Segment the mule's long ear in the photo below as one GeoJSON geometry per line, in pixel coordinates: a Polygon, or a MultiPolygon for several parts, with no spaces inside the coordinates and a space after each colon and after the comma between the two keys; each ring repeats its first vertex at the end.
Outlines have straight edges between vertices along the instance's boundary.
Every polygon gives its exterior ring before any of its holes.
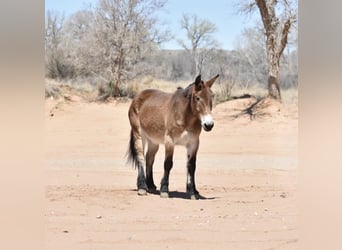
{"type": "Polygon", "coordinates": [[[195,80],[195,87],[196,91],[199,91],[201,87],[202,80],[201,79],[201,75],[198,75],[195,80]]]}
{"type": "Polygon", "coordinates": [[[201,75],[198,75],[195,80],[195,85],[198,86],[201,82],[201,75]]]}
{"type": "Polygon", "coordinates": [[[218,73],[216,76],[209,80],[205,83],[207,87],[211,88],[216,79],[220,76],[219,75],[218,73]]]}

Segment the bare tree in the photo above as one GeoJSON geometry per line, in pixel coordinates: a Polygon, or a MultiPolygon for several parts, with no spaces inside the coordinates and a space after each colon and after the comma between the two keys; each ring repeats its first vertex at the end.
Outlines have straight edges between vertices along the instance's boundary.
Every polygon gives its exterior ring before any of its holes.
{"type": "Polygon", "coordinates": [[[183,14],[181,22],[181,28],[185,29],[187,41],[181,40],[177,40],[183,48],[190,53],[193,61],[191,69],[191,76],[201,73],[203,65],[210,54],[209,50],[217,47],[217,42],[213,39],[212,34],[217,31],[217,27],[213,23],[207,20],[198,18],[196,15],[191,15],[183,14]]]}
{"type": "Polygon", "coordinates": [[[251,28],[244,29],[240,38],[239,39],[240,42],[238,46],[236,51],[239,56],[239,63],[242,68],[237,70],[242,71],[240,82],[240,86],[246,89],[251,85],[253,85],[267,82],[267,72],[266,53],[266,49],[264,45],[264,34],[261,29],[251,28]]]}
{"type": "Polygon", "coordinates": [[[271,98],[281,101],[280,84],[280,58],[287,44],[291,26],[297,21],[297,2],[289,0],[254,0],[256,1],[245,3],[243,4],[241,10],[246,13],[251,13],[257,6],[261,17],[266,37],[266,45],[268,69],[268,93],[271,98]]]}
{"type": "Polygon", "coordinates": [[[57,48],[61,40],[61,36],[63,25],[64,17],[59,14],[55,12],[49,11],[47,11],[47,13],[45,23],[45,48],[48,49],[53,48],[57,48]]]}
{"type": "Polygon", "coordinates": [[[113,96],[119,96],[120,92],[119,87],[123,82],[136,76],[138,69],[137,65],[144,57],[157,43],[162,41],[165,34],[161,34],[157,28],[157,20],[154,16],[155,12],[164,6],[166,0],[100,0],[95,12],[95,28],[94,32],[96,45],[98,48],[98,54],[101,58],[109,83],[110,88],[113,96]]]}
{"type": "Polygon", "coordinates": [[[68,56],[72,62],[76,72],[76,75],[81,77],[93,75],[94,73],[99,74],[101,71],[101,63],[100,56],[98,56],[98,49],[95,45],[94,30],[94,14],[92,10],[85,9],[78,11],[70,16],[65,22],[64,27],[64,38],[62,42],[64,51],[68,56]]]}
{"type": "Polygon", "coordinates": [[[64,66],[63,59],[64,55],[61,46],[62,41],[63,37],[63,30],[64,16],[56,12],[48,11],[46,16],[45,27],[45,61],[46,75],[51,78],[57,78],[63,75],[64,69],[63,71],[64,66]]]}

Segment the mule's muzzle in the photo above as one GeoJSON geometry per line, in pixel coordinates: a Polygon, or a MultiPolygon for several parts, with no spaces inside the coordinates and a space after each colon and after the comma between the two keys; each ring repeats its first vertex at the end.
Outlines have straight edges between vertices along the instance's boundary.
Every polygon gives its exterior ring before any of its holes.
{"type": "Polygon", "coordinates": [[[211,131],[212,127],[213,129],[214,123],[210,123],[212,124],[203,124],[203,129],[208,132],[209,131],[211,131]]]}
{"type": "Polygon", "coordinates": [[[205,115],[202,119],[202,121],[201,121],[203,129],[208,132],[209,131],[211,131],[212,127],[213,129],[214,123],[213,119],[211,115],[205,115]]]}

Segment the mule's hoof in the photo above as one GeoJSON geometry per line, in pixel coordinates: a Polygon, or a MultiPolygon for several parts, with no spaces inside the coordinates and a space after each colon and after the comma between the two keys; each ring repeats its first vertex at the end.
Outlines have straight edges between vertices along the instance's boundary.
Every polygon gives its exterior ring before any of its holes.
{"type": "Polygon", "coordinates": [[[144,189],[138,189],[138,193],[137,191],[138,195],[142,195],[140,196],[144,195],[147,195],[147,191],[144,189]]]}
{"type": "Polygon", "coordinates": [[[169,193],[165,192],[160,192],[160,197],[163,198],[169,198],[169,193]]]}
{"type": "Polygon", "coordinates": [[[157,193],[157,189],[152,188],[148,188],[148,191],[147,192],[152,194],[156,194],[157,193]]]}
{"type": "Polygon", "coordinates": [[[198,200],[199,198],[199,194],[192,194],[190,197],[191,200],[198,200]]]}

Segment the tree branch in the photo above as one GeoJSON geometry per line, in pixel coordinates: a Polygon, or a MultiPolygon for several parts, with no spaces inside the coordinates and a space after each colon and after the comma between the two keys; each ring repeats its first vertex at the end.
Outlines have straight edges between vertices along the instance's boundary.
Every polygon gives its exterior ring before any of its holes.
{"type": "Polygon", "coordinates": [[[278,53],[278,57],[280,58],[287,44],[288,36],[293,20],[291,16],[290,18],[289,18],[285,21],[281,34],[282,34],[280,42],[279,49],[277,53],[278,53]]]}
{"type": "Polygon", "coordinates": [[[269,32],[272,26],[271,19],[272,21],[272,17],[270,17],[270,14],[266,4],[265,0],[255,0],[259,9],[266,32],[267,33],[269,32]]]}

